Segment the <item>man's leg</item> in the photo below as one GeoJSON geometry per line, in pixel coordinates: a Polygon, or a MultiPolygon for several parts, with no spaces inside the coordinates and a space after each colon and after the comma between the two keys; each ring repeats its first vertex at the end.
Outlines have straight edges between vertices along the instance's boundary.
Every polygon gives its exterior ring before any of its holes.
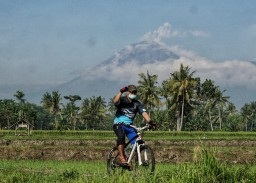
{"type": "Polygon", "coordinates": [[[118,125],[114,125],[113,127],[114,131],[118,138],[117,140],[117,144],[119,155],[119,159],[122,164],[127,164],[126,160],[124,156],[124,151],[125,137],[125,133],[123,132],[122,125],[116,124],[118,125]]]}
{"type": "Polygon", "coordinates": [[[124,155],[124,145],[122,144],[118,146],[119,158],[119,159],[122,164],[126,164],[127,162],[124,155]]]}

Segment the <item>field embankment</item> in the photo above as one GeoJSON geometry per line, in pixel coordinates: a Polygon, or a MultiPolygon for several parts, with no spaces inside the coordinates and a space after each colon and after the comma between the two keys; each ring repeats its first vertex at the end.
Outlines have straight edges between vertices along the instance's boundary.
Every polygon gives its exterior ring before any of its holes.
{"type": "MultiPolygon", "coordinates": [[[[0,159],[29,159],[52,160],[80,160],[89,161],[100,160],[104,161],[108,152],[115,144],[115,136],[109,135],[99,135],[95,132],[86,136],[69,136],[65,135],[61,136],[38,136],[38,135],[27,137],[8,135],[2,135],[0,139],[0,159]]],[[[245,135],[227,135],[227,137],[219,134],[217,135],[210,134],[210,135],[205,134],[203,139],[195,136],[198,134],[186,133],[182,135],[176,133],[173,137],[160,138],[153,133],[149,133],[146,139],[146,143],[152,147],[155,153],[156,162],[174,163],[191,162],[197,158],[198,158],[202,148],[206,148],[215,149],[218,157],[221,161],[225,161],[231,163],[240,163],[245,164],[252,163],[256,163],[256,137],[245,135]]]]}

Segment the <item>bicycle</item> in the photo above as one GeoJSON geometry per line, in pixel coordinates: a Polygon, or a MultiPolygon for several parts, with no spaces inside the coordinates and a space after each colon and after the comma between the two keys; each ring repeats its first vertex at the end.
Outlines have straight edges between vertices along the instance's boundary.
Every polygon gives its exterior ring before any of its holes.
{"type": "Polygon", "coordinates": [[[109,153],[108,152],[107,161],[107,173],[110,175],[116,173],[122,173],[126,170],[132,171],[133,169],[133,161],[135,164],[135,172],[136,176],[141,175],[148,175],[153,174],[153,173],[155,169],[155,158],[154,153],[150,146],[146,145],[144,140],[142,140],[141,131],[151,128],[147,125],[143,127],[138,127],[131,125],[124,125],[134,128],[136,132],[136,136],[134,137],[125,144],[124,148],[124,152],[127,159],[127,165],[124,165],[119,162],[119,155],[118,151],[117,146],[113,147],[109,153]],[[127,148],[130,143],[131,145],[131,141],[135,139],[136,137],[136,140],[134,144],[131,149],[127,148]]]}

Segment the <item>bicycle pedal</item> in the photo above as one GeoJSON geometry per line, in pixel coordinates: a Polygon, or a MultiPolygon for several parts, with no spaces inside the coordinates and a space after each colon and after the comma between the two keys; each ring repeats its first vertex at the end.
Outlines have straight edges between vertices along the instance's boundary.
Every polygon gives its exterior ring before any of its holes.
{"type": "Polygon", "coordinates": [[[128,163],[120,163],[119,165],[124,168],[128,167],[129,166],[128,163]]]}

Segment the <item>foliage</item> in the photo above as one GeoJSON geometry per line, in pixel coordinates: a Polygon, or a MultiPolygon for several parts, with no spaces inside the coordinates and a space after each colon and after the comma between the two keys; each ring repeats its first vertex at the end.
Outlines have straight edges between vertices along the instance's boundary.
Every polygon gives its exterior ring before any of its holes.
{"type": "Polygon", "coordinates": [[[186,183],[197,182],[248,182],[256,182],[255,165],[248,166],[246,165],[228,165],[219,161],[215,156],[214,152],[203,149],[201,153],[201,159],[191,163],[183,163],[178,165],[174,164],[162,164],[158,163],[155,173],[153,175],[145,176],[134,176],[135,171],[126,171],[119,175],[108,176],[106,170],[106,162],[90,161],[85,162],[81,161],[73,161],[27,160],[0,160],[0,178],[2,182],[77,182],[128,182],[140,183],[149,182],[182,182],[186,183]]]}
{"type": "Polygon", "coordinates": [[[144,107],[148,109],[148,112],[150,116],[151,111],[153,111],[157,106],[161,105],[159,95],[160,91],[159,87],[156,86],[157,82],[157,75],[150,75],[148,71],[147,70],[147,74],[141,73],[139,74],[139,78],[140,78],[138,82],[139,86],[138,87],[138,92],[139,98],[144,105],[144,107]]]}
{"type": "MultiPolygon", "coordinates": [[[[221,90],[210,78],[203,81],[199,78],[194,76],[195,71],[191,71],[191,67],[181,64],[179,70],[172,72],[169,77],[162,82],[160,86],[158,83],[158,76],[147,71],[146,73],[139,73],[138,88],[138,98],[144,105],[153,120],[157,122],[158,130],[195,131],[199,130],[204,131],[256,131],[256,102],[254,101],[243,106],[239,112],[233,104],[229,100],[229,96],[225,96],[225,90],[221,90]]],[[[107,102],[102,96],[96,96],[82,99],[79,95],[66,95],[63,98],[69,101],[66,103],[62,103],[62,97],[60,91],[45,92],[42,97],[41,102],[41,106],[29,103],[25,98],[25,93],[22,91],[18,91],[13,95],[18,101],[10,99],[0,99],[0,129],[8,129],[20,119],[25,119],[34,125],[34,129],[39,130],[107,130],[111,130],[116,109],[111,99],[107,102]]],[[[139,126],[145,124],[145,120],[138,114],[134,122],[139,126]]]]}

